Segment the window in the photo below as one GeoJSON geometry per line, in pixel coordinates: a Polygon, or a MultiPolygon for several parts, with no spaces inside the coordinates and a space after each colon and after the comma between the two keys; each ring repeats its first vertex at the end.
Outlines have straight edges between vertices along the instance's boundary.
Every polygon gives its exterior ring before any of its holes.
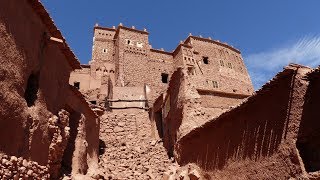
{"type": "Polygon", "coordinates": [[[103,49],[103,53],[107,53],[107,49],[103,49]]]}
{"type": "Polygon", "coordinates": [[[195,68],[193,67],[188,67],[188,75],[195,75],[195,68]]]}
{"type": "Polygon", "coordinates": [[[187,60],[187,57],[184,57],[184,60],[187,60]]]}
{"type": "Polygon", "coordinates": [[[244,73],[243,68],[241,67],[239,68],[241,73],[244,73]]]}
{"type": "Polygon", "coordinates": [[[162,83],[168,83],[168,74],[164,73],[161,74],[162,83]]]}
{"type": "Polygon", "coordinates": [[[205,64],[209,64],[208,57],[203,57],[203,63],[205,64]]]}
{"type": "Polygon", "coordinates": [[[90,101],[90,103],[96,105],[98,103],[95,101],[90,101]]]}
{"type": "Polygon", "coordinates": [[[137,42],[136,45],[137,47],[142,48],[143,48],[143,43],[139,42],[137,42]]]}
{"type": "Polygon", "coordinates": [[[224,61],[222,60],[220,60],[220,66],[224,67],[224,61]]]}
{"type": "Polygon", "coordinates": [[[227,67],[231,69],[232,69],[232,65],[229,61],[229,63],[227,63],[227,67]]]}
{"type": "Polygon", "coordinates": [[[27,106],[30,107],[34,105],[37,98],[37,94],[39,89],[39,72],[35,74],[31,74],[28,79],[27,84],[26,91],[25,89],[24,97],[27,103],[27,106]]]}
{"type": "Polygon", "coordinates": [[[80,89],[80,82],[74,82],[74,85],[73,86],[78,89],[80,89]]]}
{"type": "Polygon", "coordinates": [[[125,40],[127,45],[132,45],[130,46],[135,45],[132,43],[135,43],[131,40],[127,39],[125,40]]]}
{"type": "Polygon", "coordinates": [[[212,81],[213,85],[213,88],[218,88],[218,84],[217,81],[212,81]]]}

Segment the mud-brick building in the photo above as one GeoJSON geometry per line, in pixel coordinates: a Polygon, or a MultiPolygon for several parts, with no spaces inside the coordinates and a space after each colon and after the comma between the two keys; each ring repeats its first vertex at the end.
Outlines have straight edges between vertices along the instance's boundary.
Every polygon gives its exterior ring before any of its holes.
{"type": "Polygon", "coordinates": [[[20,177],[48,179],[51,174],[51,178],[57,178],[61,172],[76,174],[94,173],[98,166],[99,120],[97,114],[93,111],[77,89],[69,85],[70,72],[81,67],[79,62],[67,44],[61,33],[57,28],[41,3],[37,0],[1,0],[0,5],[0,156],[1,160],[0,179],[15,179],[20,177]]]}
{"type": "Polygon", "coordinates": [[[96,94],[104,94],[110,102],[107,104],[114,108],[132,106],[146,108],[145,101],[151,106],[156,98],[168,89],[168,84],[172,74],[178,67],[184,68],[192,78],[192,82],[203,98],[203,102],[208,107],[212,109],[217,108],[217,112],[213,111],[212,113],[220,113],[220,109],[229,109],[229,107],[238,103],[253,93],[253,87],[249,76],[239,50],[231,46],[212,39],[194,36],[190,35],[185,41],[181,41],[174,51],[168,52],[161,49],[153,49],[149,42],[149,33],[145,30],[139,30],[134,27],[129,28],[124,26],[120,23],[118,27],[111,28],[95,26],[94,31],[92,54],[92,58],[88,65],[81,65],[82,69],[74,71],[71,75],[70,84],[79,88],[81,92],[86,92],[98,89],[99,92],[90,97],[93,102],[97,100],[96,94]],[[141,89],[132,96],[125,95],[129,88],[137,88],[141,89]],[[136,99],[135,103],[131,102],[136,99]]]}

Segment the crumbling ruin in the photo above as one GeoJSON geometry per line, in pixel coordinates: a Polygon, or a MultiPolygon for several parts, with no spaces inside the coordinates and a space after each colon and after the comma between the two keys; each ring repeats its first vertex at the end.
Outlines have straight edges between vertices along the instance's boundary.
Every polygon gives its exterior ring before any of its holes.
{"type": "Polygon", "coordinates": [[[0,179],[7,179],[182,179],[320,179],[320,125],[318,121],[317,110],[319,106],[320,70],[294,64],[289,65],[273,79],[254,93],[252,84],[239,50],[217,40],[190,35],[171,52],[152,48],[148,41],[149,35],[146,29],[142,30],[126,27],[122,24],[113,28],[94,26],[92,58],[89,64],[81,65],[71,50],[41,3],[37,0],[2,0],[0,6],[0,179]]]}

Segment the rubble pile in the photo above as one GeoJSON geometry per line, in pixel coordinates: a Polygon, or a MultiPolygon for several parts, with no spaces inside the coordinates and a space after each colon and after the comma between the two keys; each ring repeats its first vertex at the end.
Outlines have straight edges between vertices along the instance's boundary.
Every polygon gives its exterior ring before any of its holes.
{"type": "Polygon", "coordinates": [[[16,180],[21,179],[49,179],[50,177],[47,167],[39,165],[38,163],[33,161],[29,161],[21,157],[11,156],[6,155],[0,153],[0,179],[12,179],[16,180]]]}
{"type": "Polygon", "coordinates": [[[107,179],[162,179],[163,174],[172,163],[172,160],[169,159],[165,149],[161,141],[154,140],[154,138],[150,137],[151,131],[151,124],[147,112],[143,110],[132,110],[115,110],[114,112],[103,115],[101,120],[100,137],[103,148],[104,145],[104,153],[100,155],[100,166],[107,179]]]}

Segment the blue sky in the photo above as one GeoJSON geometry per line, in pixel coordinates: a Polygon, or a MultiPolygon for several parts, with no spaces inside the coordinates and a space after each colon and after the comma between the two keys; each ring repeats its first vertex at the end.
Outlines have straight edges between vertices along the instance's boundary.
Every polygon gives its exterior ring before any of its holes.
{"type": "Polygon", "coordinates": [[[42,0],[42,1],[69,44],[82,63],[86,63],[91,59],[92,36],[94,24],[111,27],[116,26],[121,22],[126,26],[134,26],[138,29],[146,28],[150,34],[148,39],[154,48],[163,48],[169,52],[176,47],[180,40],[184,40],[190,32],[194,35],[200,35],[222,41],[232,45],[241,50],[256,90],[259,88],[286,65],[291,62],[317,67],[320,63],[320,1],[316,0],[273,0],[263,1],[245,0],[241,1],[237,0],[182,0],[171,1],[167,0],[156,1],[146,0],[122,0],[118,1],[88,0],[71,1],[61,0],[42,0]]]}

